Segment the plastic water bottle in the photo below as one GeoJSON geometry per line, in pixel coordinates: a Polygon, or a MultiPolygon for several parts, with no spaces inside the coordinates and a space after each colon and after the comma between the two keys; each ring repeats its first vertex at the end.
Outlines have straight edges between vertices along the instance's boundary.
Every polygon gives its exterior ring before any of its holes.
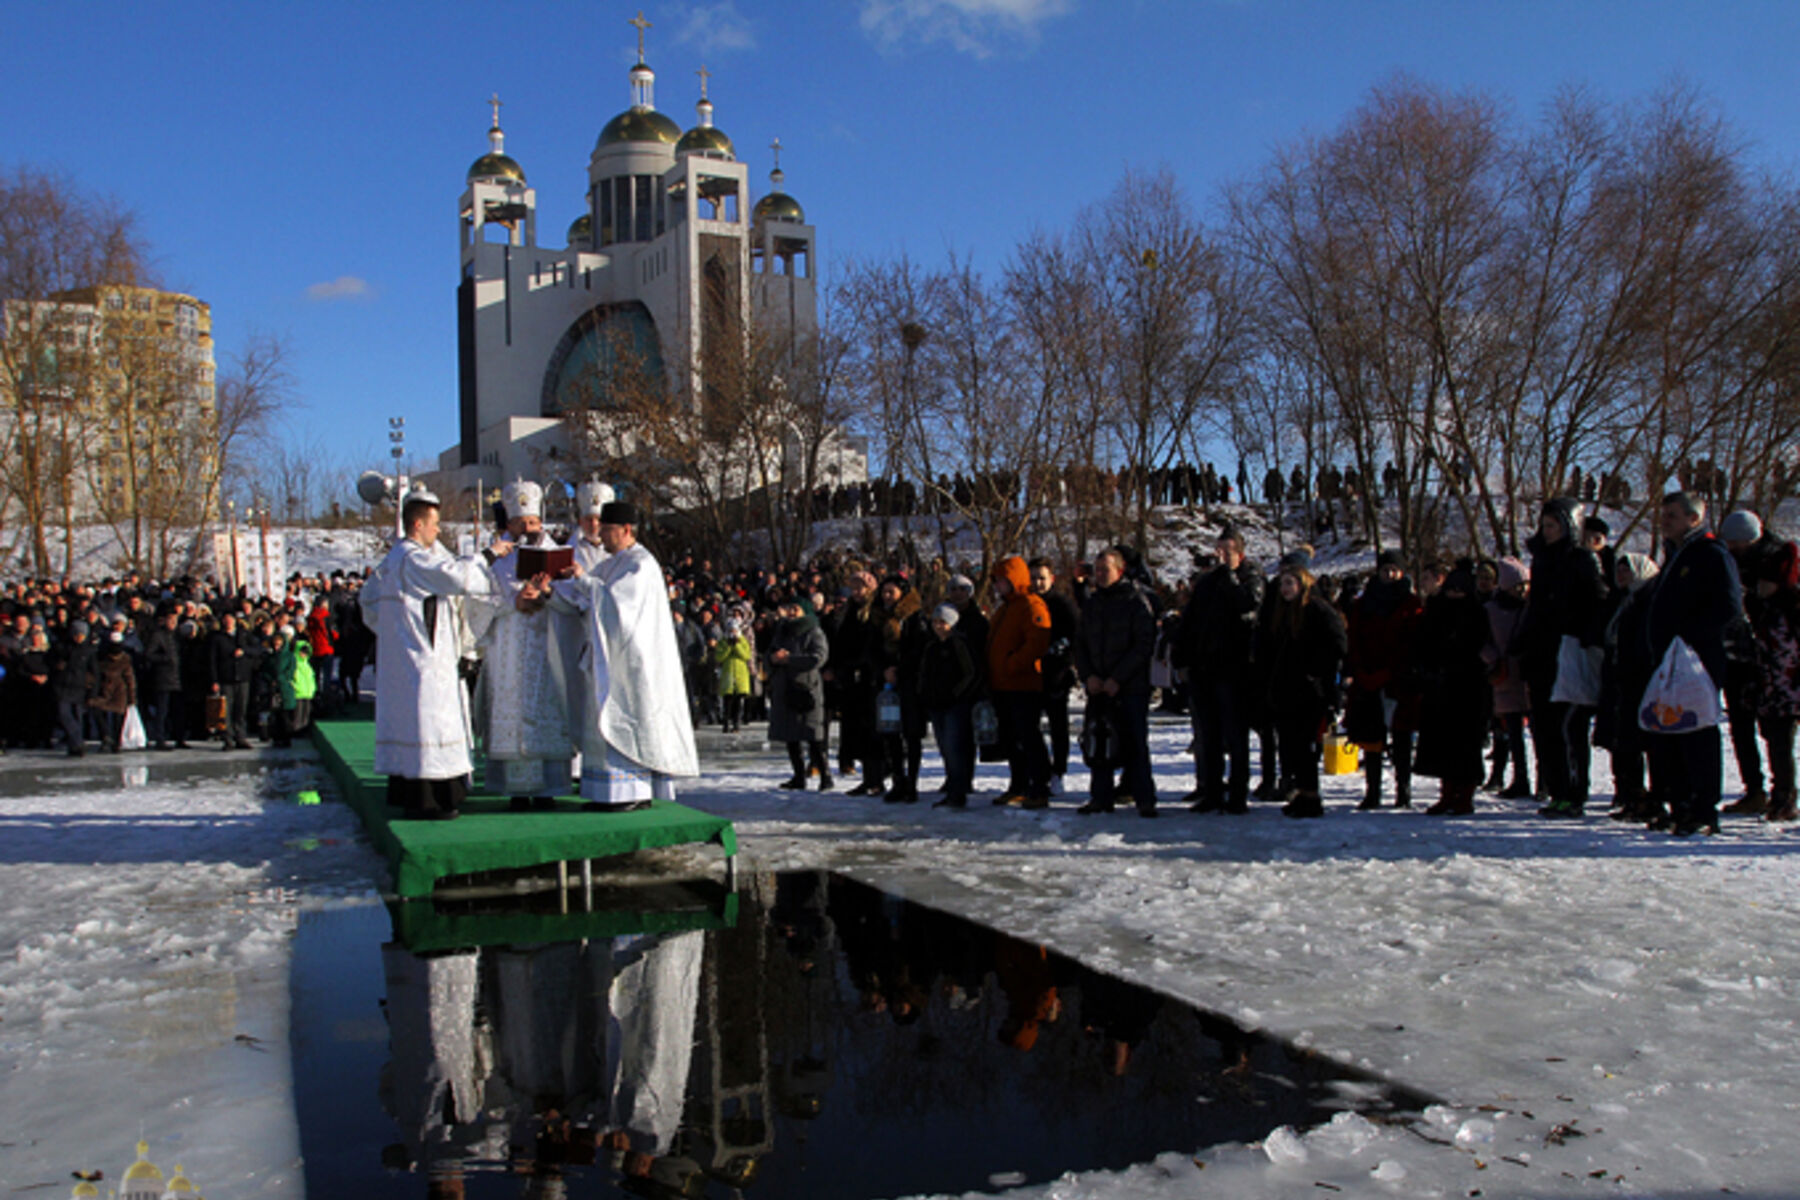
{"type": "Polygon", "coordinates": [[[876,728],[878,732],[885,734],[899,733],[901,729],[901,701],[893,682],[887,682],[878,696],[876,702],[876,728]]]}

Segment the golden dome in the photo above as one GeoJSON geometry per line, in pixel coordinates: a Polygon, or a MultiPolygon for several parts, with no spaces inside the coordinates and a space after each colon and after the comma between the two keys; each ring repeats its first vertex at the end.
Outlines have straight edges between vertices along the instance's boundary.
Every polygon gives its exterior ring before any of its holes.
{"type": "Polygon", "coordinates": [[[682,132],[677,124],[667,116],[649,107],[635,106],[619,114],[606,124],[599,136],[596,148],[630,142],[659,143],[673,145],[680,141],[682,132]]]}
{"type": "Polygon", "coordinates": [[[715,126],[697,126],[684,133],[675,148],[678,155],[694,153],[731,159],[735,157],[734,148],[730,138],[715,126]]]}
{"type": "Polygon", "coordinates": [[[592,222],[591,213],[583,213],[570,224],[567,233],[567,241],[571,246],[578,242],[592,242],[592,222]]]}
{"type": "Polygon", "coordinates": [[[183,1167],[178,1164],[175,1168],[175,1174],[168,1182],[167,1195],[194,1196],[197,1190],[189,1179],[185,1175],[183,1167]]]}
{"type": "Polygon", "coordinates": [[[804,224],[804,215],[802,207],[793,197],[781,192],[772,192],[759,199],[753,210],[753,219],[757,221],[775,221],[804,224]]]}
{"type": "Polygon", "coordinates": [[[84,1180],[76,1184],[71,1193],[71,1200],[88,1200],[88,1198],[98,1198],[100,1193],[97,1187],[92,1183],[84,1180]]]}
{"type": "Polygon", "coordinates": [[[526,177],[520,165],[513,158],[503,153],[491,152],[474,161],[467,174],[467,181],[473,182],[479,179],[512,179],[522,184],[526,182],[526,177]]]}

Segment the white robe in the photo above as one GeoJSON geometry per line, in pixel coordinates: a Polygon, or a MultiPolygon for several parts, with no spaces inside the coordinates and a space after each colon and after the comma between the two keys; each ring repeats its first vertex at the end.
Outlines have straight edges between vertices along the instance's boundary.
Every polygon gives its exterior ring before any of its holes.
{"type": "Polygon", "coordinates": [[[529,614],[517,611],[516,600],[524,584],[517,578],[516,553],[497,560],[491,569],[497,587],[493,601],[482,603],[495,609],[481,640],[482,669],[480,686],[483,739],[487,757],[486,784],[489,790],[506,795],[547,796],[565,793],[570,787],[570,761],[574,752],[567,709],[567,691],[563,656],[552,652],[552,629],[557,618],[545,607],[529,614]]]}
{"type": "Polygon", "coordinates": [[[692,1055],[705,933],[691,932],[672,935],[649,934],[615,939],[605,1069],[606,1092],[610,1097],[607,1127],[631,1132],[633,1148],[649,1154],[668,1155],[682,1119],[692,1055]]]}
{"type": "Polygon", "coordinates": [[[373,768],[380,774],[425,780],[455,779],[471,772],[468,698],[457,671],[462,629],[456,596],[490,596],[495,589],[492,574],[480,558],[457,559],[436,543],[428,547],[404,538],[390,551],[361,590],[360,602],[366,623],[377,635],[376,742],[373,768]],[[435,635],[426,627],[425,602],[438,597],[435,635]]]}
{"type": "MultiPolygon", "coordinates": [[[[663,575],[654,557],[638,544],[605,559],[592,573],[555,584],[557,594],[584,614],[588,633],[580,660],[586,685],[579,733],[583,757],[583,795],[591,777],[633,766],[660,777],[691,777],[699,775],[685,682],[663,575]]],[[[596,795],[589,799],[618,798],[596,795]]]]}

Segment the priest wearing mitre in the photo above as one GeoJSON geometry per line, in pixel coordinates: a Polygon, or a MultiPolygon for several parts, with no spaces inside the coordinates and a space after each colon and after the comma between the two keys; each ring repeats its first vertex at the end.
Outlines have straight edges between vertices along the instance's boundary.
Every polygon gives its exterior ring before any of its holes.
{"type": "Polygon", "coordinates": [[[570,763],[575,752],[568,720],[564,655],[554,652],[554,619],[547,609],[551,580],[547,571],[521,578],[519,549],[549,546],[542,527],[543,488],[534,482],[520,480],[506,486],[502,493],[507,519],[507,537],[495,545],[492,569],[496,587],[480,645],[482,663],[478,706],[486,755],[485,782],[489,792],[509,796],[514,811],[554,808],[555,796],[571,791],[570,763]]]}
{"type": "Polygon", "coordinates": [[[615,490],[608,484],[589,481],[580,485],[577,490],[578,532],[571,544],[575,552],[575,562],[587,573],[591,574],[607,554],[600,534],[600,517],[605,505],[615,500],[615,490]]]}
{"type": "Polygon", "coordinates": [[[458,597],[487,597],[495,592],[494,576],[482,557],[456,558],[438,542],[440,500],[433,492],[418,485],[402,500],[402,536],[361,588],[359,600],[367,624],[377,637],[376,740],[373,769],[388,777],[387,801],[413,819],[449,819],[458,816],[471,772],[471,736],[467,693],[457,672],[461,644],[455,607],[458,597]]]}
{"type": "Polygon", "coordinates": [[[596,811],[626,811],[675,798],[674,779],[699,775],[685,684],[663,572],[654,557],[636,539],[637,512],[629,502],[612,500],[597,513],[596,531],[607,556],[591,570],[576,566],[575,577],[553,584],[558,597],[579,609],[585,621],[586,642],[581,654],[584,709],[577,732],[582,752],[580,793],[596,811]]]}

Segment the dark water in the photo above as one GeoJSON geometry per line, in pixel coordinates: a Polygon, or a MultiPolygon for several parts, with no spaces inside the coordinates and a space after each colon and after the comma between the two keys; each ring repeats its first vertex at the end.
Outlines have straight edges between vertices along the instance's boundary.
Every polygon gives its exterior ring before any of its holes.
{"type": "Polygon", "coordinates": [[[755,876],[737,897],[676,887],[604,895],[596,913],[545,914],[366,907],[305,916],[295,946],[293,1031],[295,1086],[310,1197],[735,1196],[854,1198],[993,1189],[1261,1136],[1281,1124],[1312,1125],[1345,1108],[1415,1110],[1428,1102],[1155,993],[1124,984],[1029,943],[831,874],[755,876]]]}

